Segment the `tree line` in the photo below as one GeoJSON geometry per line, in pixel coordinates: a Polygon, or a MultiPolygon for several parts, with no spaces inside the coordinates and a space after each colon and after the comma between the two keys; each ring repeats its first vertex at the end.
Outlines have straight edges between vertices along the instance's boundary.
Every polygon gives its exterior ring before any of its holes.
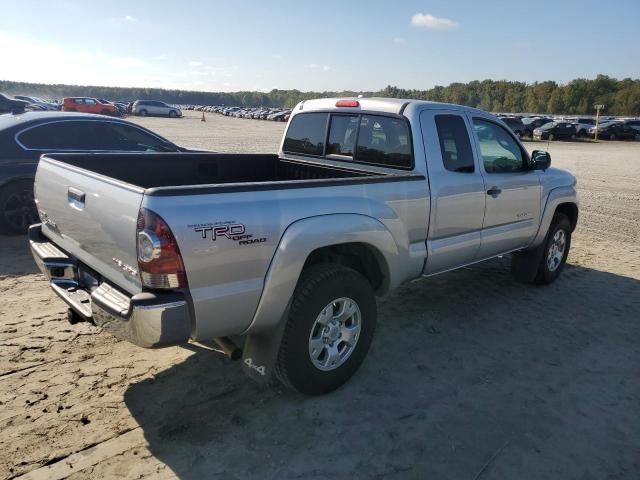
{"type": "Polygon", "coordinates": [[[566,84],[548,81],[530,83],[502,80],[486,80],[438,86],[426,90],[406,89],[390,86],[378,91],[303,92],[298,90],[272,90],[268,92],[247,91],[231,92],[210,92],[130,87],[132,88],[69,85],[59,84],[51,85],[0,80],[0,92],[38,96],[51,99],[60,99],[66,96],[83,96],[103,98],[114,101],[157,100],[178,104],[291,107],[303,100],[322,97],[341,97],[358,95],[416,99],[461,104],[493,112],[509,112],[563,114],[594,114],[593,104],[605,104],[605,114],[640,116],[640,79],[617,79],[604,75],[599,75],[594,79],[575,79],[566,84]]]}

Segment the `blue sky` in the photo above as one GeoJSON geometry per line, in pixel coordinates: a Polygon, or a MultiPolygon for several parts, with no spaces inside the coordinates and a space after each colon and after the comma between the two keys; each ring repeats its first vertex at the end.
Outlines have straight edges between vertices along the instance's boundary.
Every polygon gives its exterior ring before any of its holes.
{"type": "Polygon", "coordinates": [[[216,91],[288,89],[313,90],[376,90],[389,84],[407,88],[422,88],[486,78],[531,81],[551,79],[563,83],[577,77],[593,77],[600,72],[616,77],[640,77],[640,0],[595,1],[584,0],[384,1],[244,1],[184,0],[180,1],[64,0],[2,0],[0,30],[0,79],[36,82],[175,88],[216,91]]]}

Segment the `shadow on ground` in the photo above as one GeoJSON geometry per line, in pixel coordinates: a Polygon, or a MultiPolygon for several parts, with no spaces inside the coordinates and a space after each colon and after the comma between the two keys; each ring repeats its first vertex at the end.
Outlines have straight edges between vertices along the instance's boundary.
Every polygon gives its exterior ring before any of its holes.
{"type": "Polygon", "coordinates": [[[36,266],[31,255],[28,238],[26,235],[20,235],[8,236],[0,235],[0,276],[5,275],[20,275],[38,273],[39,271],[36,266]]]}
{"type": "Polygon", "coordinates": [[[225,478],[357,478],[390,477],[472,479],[482,470],[482,478],[640,478],[640,356],[639,341],[640,281],[571,265],[552,287],[530,287],[512,282],[504,259],[449,274],[408,284],[380,303],[378,329],[368,359],[352,381],[332,394],[317,398],[303,397],[280,388],[262,388],[243,377],[238,364],[204,351],[150,379],[130,386],[125,396],[127,406],[144,431],[152,453],[183,479],[213,478],[224,473],[225,478]]]}

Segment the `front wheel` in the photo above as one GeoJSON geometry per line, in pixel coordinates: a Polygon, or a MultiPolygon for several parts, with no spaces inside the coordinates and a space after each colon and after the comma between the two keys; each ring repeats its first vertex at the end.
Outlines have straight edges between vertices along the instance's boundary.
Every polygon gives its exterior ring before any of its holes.
{"type": "Polygon", "coordinates": [[[551,223],[545,244],[544,251],[534,282],[536,284],[548,284],[554,281],[560,274],[565,264],[570,249],[572,232],[570,223],[566,215],[560,213],[556,213],[551,223]]]}
{"type": "Polygon", "coordinates": [[[327,393],[341,386],[357,371],[367,353],[373,337],[376,321],[376,302],[370,283],[359,273],[346,267],[330,265],[316,265],[304,271],[294,293],[277,361],[276,374],[284,385],[305,394],[316,395],[327,393]]]}
{"type": "Polygon", "coordinates": [[[548,136],[548,140],[553,141],[555,138],[554,134],[552,133],[551,132],[548,136]]]}
{"type": "Polygon", "coordinates": [[[139,111],[139,115],[145,117],[143,116],[147,116],[147,111],[143,109],[139,111]]]}
{"type": "Polygon", "coordinates": [[[169,117],[171,118],[175,118],[177,117],[177,113],[173,110],[169,112],[169,117]]]}

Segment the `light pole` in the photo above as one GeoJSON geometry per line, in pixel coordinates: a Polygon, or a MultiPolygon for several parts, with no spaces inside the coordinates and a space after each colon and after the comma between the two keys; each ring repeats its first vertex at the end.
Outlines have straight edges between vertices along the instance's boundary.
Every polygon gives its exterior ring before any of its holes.
{"type": "Polygon", "coordinates": [[[596,110],[596,117],[595,134],[594,138],[597,143],[598,138],[599,124],[599,120],[600,110],[605,108],[605,104],[597,104],[593,106],[596,110]]]}

